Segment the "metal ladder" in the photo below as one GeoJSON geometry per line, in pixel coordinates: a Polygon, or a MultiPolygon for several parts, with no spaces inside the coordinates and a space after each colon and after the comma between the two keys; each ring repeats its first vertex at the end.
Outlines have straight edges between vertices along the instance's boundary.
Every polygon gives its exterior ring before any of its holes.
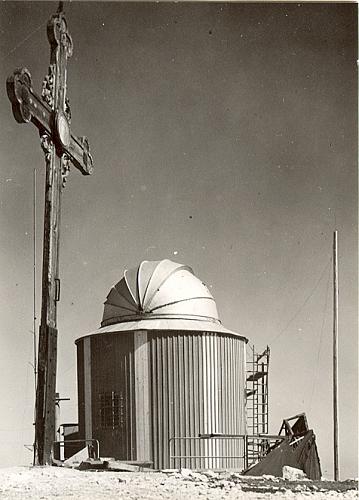
{"type": "MultiPolygon", "coordinates": [[[[267,346],[265,350],[259,354],[255,351],[254,346],[249,346],[249,359],[247,363],[246,394],[247,412],[247,430],[249,436],[253,435],[256,436],[260,434],[268,434],[268,373],[270,353],[270,348],[267,346]]],[[[248,437],[247,452],[246,463],[250,466],[259,461],[266,454],[265,440],[248,437]]]]}

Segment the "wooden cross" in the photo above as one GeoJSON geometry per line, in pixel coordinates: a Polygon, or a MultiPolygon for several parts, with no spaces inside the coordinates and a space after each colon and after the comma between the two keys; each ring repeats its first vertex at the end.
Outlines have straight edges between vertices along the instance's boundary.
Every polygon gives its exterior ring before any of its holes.
{"type": "Polygon", "coordinates": [[[50,45],[50,62],[49,71],[43,83],[41,98],[33,91],[30,72],[25,68],[17,69],[7,80],[7,93],[12,105],[13,114],[17,122],[24,123],[32,121],[39,131],[46,162],[45,210],[44,223],[41,320],[39,335],[38,370],[36,401],[35,440],[35,450],[37,463],[42,465],[51,463],[52,448],[55,436],[56,373],[57,359],[57,303],[60,297],[59,262],[59,244],[61,195],[71,163],[85,175],[91,174],[93,170],[93,163],[86,137],[77,137],[72,134],[70,127],[71,116],[68,99],[66,93],[67,59],[72,56],[73,46],[63,11],[63,2],[60,2],[57,13],[51,17],[47,25],[47,34],[50,45]]]}

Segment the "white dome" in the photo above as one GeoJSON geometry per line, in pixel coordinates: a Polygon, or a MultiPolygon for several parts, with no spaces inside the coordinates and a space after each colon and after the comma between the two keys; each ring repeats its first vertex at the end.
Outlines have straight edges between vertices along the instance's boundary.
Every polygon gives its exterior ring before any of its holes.
{"type": "Polygon", "coordinates": [[[124,277],[110,290],[105,303],[101,327],[125,322],[148,319],[180,319],[212,321],[220,324],[216,305],[213,297],[206,286],[196,277],[190,267],[167,260],[160,261],[143,261],[139,266],[124,273],[124,277]]]}

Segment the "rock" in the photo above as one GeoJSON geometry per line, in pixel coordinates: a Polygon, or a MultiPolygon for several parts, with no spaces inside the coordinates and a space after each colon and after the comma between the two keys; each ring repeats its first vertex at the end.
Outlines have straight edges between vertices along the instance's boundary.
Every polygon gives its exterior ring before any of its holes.
{"type": "Polygon", "coordinates": [[[191,477],[190,475],[191,479],[192,479],[199,482],[208,482],[209,479],[208,478],[205,474],[200,473],[192,472],[191,477]]]}
{"type": "Polygon", "coordinates": [[[308,478],[307,477],[303,470],[299,469],[289,466],[285,465],[287,466],[283,466],[282,471],[282,476],[284,480],[291,481],[305,480],[308,478]]]}
{"type": "Polygon", "coordinates": [[[180,468],[180,473],[182,477],[187,479],[191,477],[192,475],[192,470],[190,469],[182,468],[181,470],[180,468]]]}
{"type": "Polygon", "coordinates": [[[202,474],[206,476],[207,478],[212,479],[217,479],[219,476],[219,474],[214,472],[215,471],[207,470],[205,472],[204,470],[202,474]]]}
{"type": "MultiPolygon", "coordinates": [[[[276,482],[280,481],[278,480],[280,479],[272,475],[265,475],[267,474],[260,476],[264,479],[276,482]]],[[[295,469],[298,470],[300,469],[295,469]]],[[[283,468],[284,470],[284,467],[283,468]]]]}
{"type": "Polygon", "coordinates": [[[237,480],[237,482],[242,480],[243,476],[241,474],[234,472],[235,473],[231,473],[230,478],[232,480],[237,480]]]}

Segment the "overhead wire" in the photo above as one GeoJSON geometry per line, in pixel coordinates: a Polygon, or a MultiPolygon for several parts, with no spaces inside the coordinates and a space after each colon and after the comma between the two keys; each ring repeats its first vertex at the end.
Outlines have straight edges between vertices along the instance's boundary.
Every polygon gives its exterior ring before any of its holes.
{"type": "Polygon", "coordinates": [[[328,303],[329,290],[330,278],[330,271],[328,274],[325,302],[323,312],[322,325],[321,323],[320,337],[318,349],[317,358],[315,365],[315,369],[311,394],[309,402],[309,409],[311,409],[312,401],[317,380],[319,369],[319,362],[323,336],[325,322],[326,320],[326,315],[328,303]]]}
{"type": "Polygon", "coordinates": [[[39,25],[39,26],[29,33],[24,39],[20,40],[21,41],[3,57],[3,60],[5,60],[20,47],[27,41],[36,33],[46,24],[47,24],[47,20],[43,22],[39,25]]]}
{"type": "Polygon", "coordinates": [[[290,325],[297,317],[314,293],[319,285],[322,279],[327,268],[331,261],[331,258],[330,258],[323,269],[318,280],[317,281],[315,285],[309,294],[301,305],[296,312],[286,324],[275,337],[272,338],[269,343],[273,343],[281,337],[281,336],[287,329],[290,325]]]}

